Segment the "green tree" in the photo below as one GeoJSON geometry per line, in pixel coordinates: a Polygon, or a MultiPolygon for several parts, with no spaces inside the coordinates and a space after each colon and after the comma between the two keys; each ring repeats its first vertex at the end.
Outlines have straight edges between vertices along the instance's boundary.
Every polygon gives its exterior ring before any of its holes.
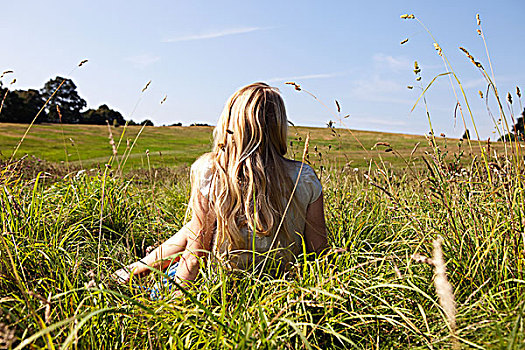
{"type": "Polygon", "coordinates": [[[90,109],[85,112],[81,113],[81,117],[79,123],[86,124],[105,125],[107,120],[112,126],[116,124],[121,125],[125,124],[125,120],[121,113],[110,108],[105,104],[104,104],[95,109],[90,109]]]}
{"type": "Polygon", "coordinates": [[[515,124],[514,124],[510,133],[504,135],[497,140],[499,141],[513,141],[517,139],[517,140],[522,141],[525,139],[525,127],[524,123],[525,113],[525,108],[524,110],[521,114],[521,116],[517,119],[515,124]]]}
{"type": "MultiPolygon", "coordinates": [[[[41,96],[38,90],[31,89],[27,90],[21,90],[9,91],[6,96],[2,110],[0,114],[0,122],[23,123],[30,123],[34,118],[36,116],[42,105],[41,96]]],[[[0,93],[2,100],[5,94],[6,89],[0,88],[0,93]]]]}
{"type": "Polygon", "coordinates": [[[80,97],[77,91],[77,87],[71,79],[67,79],[57,76],[57,77],[48,81],[40,91],[42,100],[44,102],[53,95],[54,92],[59,88],[55,95],[51,99],[46,109],[47,115],[47,122],[78,123],[80,120],[80,111],[88,105],[85,100],[80,97]],[[57,106],[60,108],[61,117],[57,110],[57,106]]]}
{"type": "Polygon", "coordinates": [[[521,114],[521,115],[516,121],[516,123],[513,128],[514,133],[519,137],[519,140],[523,140],[525,135],[525,127],[524,123],[525,113],[525,108],[524,110],[521,114]]]}

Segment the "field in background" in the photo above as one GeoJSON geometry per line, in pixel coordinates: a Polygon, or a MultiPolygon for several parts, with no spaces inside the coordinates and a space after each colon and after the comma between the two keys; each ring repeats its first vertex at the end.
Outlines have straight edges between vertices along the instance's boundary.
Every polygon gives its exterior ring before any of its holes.
{"type": "MultiPolygon", "coordinates": [[[[371,159],[377,162],[383,161],[398,167],[406,166],[405,161],[420,164],[420,156],[431,149],[428,141],[424,136],[341,129],[302,127],[289,127],[289,158],[301,159],[306,134],[310,133],[309,161],[314,165],[335,166],[348,166],[354,168],[368,168],[371,159]],[[387,144],[376,145],[378,142],[387,144]]],[[[81,167],[87,168],[106,163],[112,154],[112,149],[109,143],[107,126],[87,125],[70,125],[49,124],[45,125],[34,125],[26,137],[17,153],[17,158],[27,154],[51,162],[67,165],[68,162],[76,168],[81,167]]],[[[133,148],[125,169],[148,168],[147,150],[149,150],[149,167],[174,167],[191,164],[197,157],[211,149],[213,127],[145,127],[133,148]]],[[[8,158],[28,127],[24,124],[16,124],[0,123],[0,152],[4,158],[8,158]]],[[[111,128],[115,142],[118,145],[122,132],[125,130],[118,152],[119,157],[133,141],[140,130],[140,126],[111,128]]],[[[436,141],[449,152],[450,156],[463,150],[469,153],[469,148],[465,139],[462,143],[457,139],[447,139],[437,136],[436,141]]],[[[492,143],[497,147],[501,150],[502,144],[492,143]]],[[[478,146],[472,151],[477,154],[478,146]]]]}

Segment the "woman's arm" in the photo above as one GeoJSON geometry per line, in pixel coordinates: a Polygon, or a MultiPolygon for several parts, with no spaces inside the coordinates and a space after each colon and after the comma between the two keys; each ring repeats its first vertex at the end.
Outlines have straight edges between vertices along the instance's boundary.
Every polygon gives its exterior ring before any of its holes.
{"type": "Polygon", "coordinates": [[[179,231],[142,259],[116,271],[114,274],[119,282],[123,283],[127,282],[132,275],[139,275],[150,271],[149,267],[160,269],[162,269],[171,262],[164,259],[172,255],[182,252],[186,248],[187,242],[187,238],[191,231],[189,223],[182,227],[179,231]]]}
{"type": "Polygon", "coordinates": [[[322,192],[318,199],[308,205],[306,213],[305,238],[308,252],[313,252],[320,254],[326,249],[328,248],[327,236],[327,232],[324,213],[323,193],[322,192]]]}
{"type": "Polygon", "coordinates": [[[199,191],[194,207],[192,219],[189,224],[189,228],[186,248],[180,259],[176,274],[176,279],[184,285],[194,280],[197,276],[200,265],[200,258],[206,255],[211,249],[213,235],[215,228],[215,216],[212,210],[209,209],[208,202],[205,198],[201,196],[199,191]]]}

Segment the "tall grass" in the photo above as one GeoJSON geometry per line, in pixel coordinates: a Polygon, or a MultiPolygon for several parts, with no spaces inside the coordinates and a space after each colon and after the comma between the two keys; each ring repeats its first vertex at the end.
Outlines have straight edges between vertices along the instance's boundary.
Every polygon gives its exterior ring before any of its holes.
{"type": "Polygon", "coordinates": [[[328,157],[317,160],[323,183],[330,245],[337,249],[318,259],[300,255],[285,275],[275,277],[268,271],[233,272],[220,265],[203,264],[197,284],[179,297],[165,290],[159,300],[149,300],[149,294],[133,285],[150,286],[164,276],[157,270],[142,280],[133,279],[128,285],[115,285],[110,277],[112,272],[146,253],[147,248],[162,241],[182,227],[189,194],[187,175],[183,170],[169,181],[159,181],[147,168],[140,182],[121,177],[118,168],[75,172],[52,182],[47,175],[19,176],[22,168],[12,164],[2,167],[0,196],[2,231],[0,247],[0,344],[8,348],[38,347],[59,348],[309,348],[404,348],[491,347],[514,348],[524,347],[525,233],[524,170],[520,144],[509,140],[500,154],[488,150],[484,143],[478,143],[480,157],[470,157],[430,138],[431,152],[422,158],[425,168],[415,165],[415,156],[405,157],[394,148],[390,150],[403,159],[404,167],[393,167],[378,159],[365,170],[332,166],[328,157]]]}

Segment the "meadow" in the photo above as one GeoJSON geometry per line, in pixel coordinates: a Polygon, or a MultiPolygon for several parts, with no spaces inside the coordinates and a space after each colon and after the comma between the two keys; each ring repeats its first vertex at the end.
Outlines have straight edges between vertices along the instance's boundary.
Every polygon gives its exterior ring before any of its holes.
{"type": "Polygon", "coordinates": [[[130,127],[121,138],[123,127],[110,129],[119,148],[113,152],[106,127],[34,125],[12,161],[8,156],[28,126],[0,124],[2,163],[0,174],[0,195],[2,231],[0,246],[0,345],[9,348],[233,348],[293,349],[370,348],[525,348],[525,269],[525,163],[521,142],[515,141],[493,144],[429,136],[398,135],[342,129],[289,127],[290,157],[310,162],[323,182],[330,251],[317,259],[301,254],[284,275],[274,276],[270,270],[231,271],[220,264],[203,264],[196,284],[178,296],[165,290],[161,299],[153,300],[133,284],[151,285],[163,277],[162,271],[153,271],[148,277],[122,285],[115,284],[110,275],[177,231],[184,223],[189,195],[188,166],[197,156],[210,148],[211,128],[146,127],[131,150],[138,128],[130,127]]]}
{"type": "MultiPolygon", "coordinates": [[[[302,156],[306,135],[310,134],[310,151],[307,159],[313,166],[345,166],[364,169],[369,167],[370,163],[384,162],[397,168],[405,167],[409,163],[421,167],[420,157],[432,149],[427,137],[418,135],[402,134],[334,128],[302,127],[289,126],[289,148],[288,157],[299,160],[302,156]]],[[[173,127],[169,126],[140,128],[140,126],[116,127],[111,126],[111,133],[116,145],[121,144],[116,157],[117,162],[133,146],[125,163],[124,173],[138,169],[183,167],[191,165],[197,157],[211,150],[213,127],[201,126],[173,127]]],[[[17,158],[28,156],[34,159],[61,165],[65,170],[98,167],[107,163],[112,157],[112,148],[110,142],[108,126],[60,124],[32,125],[31,131],[26,137],[17,152],[17,158]]],[[[7,160],[28,128],[26,124],[0,123],[0,155],[7,160]]],[[[436,137],[436,143],[447,150],[450,155],[463,151],[471,155],[479,154],[479,147],[469,148],[467,140],[436,137]]],[[[503,150],[503,143],[491,143],[492,149],[503,150]]]]}

